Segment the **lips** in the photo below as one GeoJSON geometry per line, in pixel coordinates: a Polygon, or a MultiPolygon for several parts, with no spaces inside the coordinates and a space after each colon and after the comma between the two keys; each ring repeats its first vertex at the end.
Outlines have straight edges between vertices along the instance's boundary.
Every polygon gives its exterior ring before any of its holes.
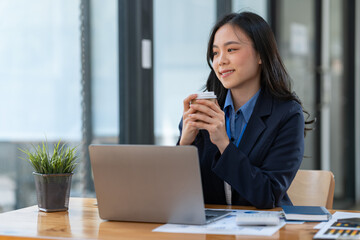
{"type": "Polygon", "coordinates": [[[228,70],[224,70],[219,72],[222,77],[226,77],[233,73],[235,70],[227,69],[228,70]]]}

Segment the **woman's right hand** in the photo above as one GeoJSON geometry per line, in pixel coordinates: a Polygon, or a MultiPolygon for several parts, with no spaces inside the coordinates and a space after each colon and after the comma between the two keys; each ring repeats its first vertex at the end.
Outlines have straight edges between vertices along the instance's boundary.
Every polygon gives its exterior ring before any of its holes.
{"type": "Polygon", "coordinates": [[[181,138],[179,144],[182,145],[191,145],[194,141],[199,131],[196,127],[192,126],[191,123],[195,120],[190,117],[190,115],[195,113],[195,109],[190,108],[190,102],[195,99],[197,98],[197,94],[191,94],[191,95],[184,99],[183,103],[184,105],[183,118],[182,125],[183,123],[182,129],[182,133],[181,138]]]}

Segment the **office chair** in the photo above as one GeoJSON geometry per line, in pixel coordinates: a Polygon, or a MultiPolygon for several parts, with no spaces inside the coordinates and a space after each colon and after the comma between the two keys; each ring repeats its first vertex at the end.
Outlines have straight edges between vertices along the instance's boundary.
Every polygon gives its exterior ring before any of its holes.
{"type": "Polygon", "coordinates": [[[323,206],[332,210],[334,193],[335,183],[334,175],[331,171],[319,170],[299,170],[296,175],[294,179],[287,192],[293,205],[304,206],[323,206]]]}

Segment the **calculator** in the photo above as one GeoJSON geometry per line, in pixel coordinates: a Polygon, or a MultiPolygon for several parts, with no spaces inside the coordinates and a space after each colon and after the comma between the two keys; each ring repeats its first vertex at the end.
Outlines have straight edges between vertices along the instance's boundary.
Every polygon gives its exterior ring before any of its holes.
{"type": "Polygon", "coordinates": [[[278,213],[266,212],[257,212],[249,213],[245,212],[241,212],[237,214],[236,219],[236,224],[240,226],[274,226],[279,224],[280,222],[279,214],[278,213]]]}

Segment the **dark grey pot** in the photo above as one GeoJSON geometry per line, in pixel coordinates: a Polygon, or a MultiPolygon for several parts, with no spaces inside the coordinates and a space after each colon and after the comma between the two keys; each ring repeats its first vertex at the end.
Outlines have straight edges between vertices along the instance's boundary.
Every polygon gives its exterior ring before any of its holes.
{"type": "Polygon", "coordinates": [[[33,173],[35,180],[36,191],[37,193],[37,198],[39,210],[46,212],[67,211],[68,209],[69,197],[70,195],[71,181],[73,173],[51,174],[41,174],[34,172],[33,173]]]}

